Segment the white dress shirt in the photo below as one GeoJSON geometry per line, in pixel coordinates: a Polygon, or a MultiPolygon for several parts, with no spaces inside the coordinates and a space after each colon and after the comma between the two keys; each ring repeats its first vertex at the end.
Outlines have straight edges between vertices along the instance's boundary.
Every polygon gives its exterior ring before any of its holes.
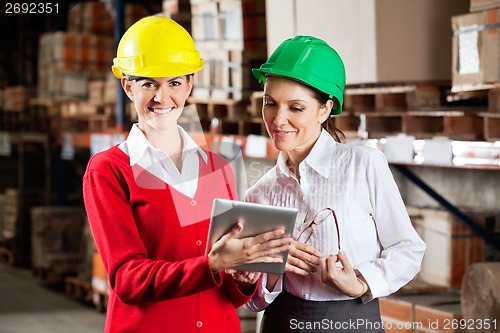
{"type": "Polygon", "coordinates": [[[182,159],[182,166],[180,172],[167,154],[151,145],[140,128],[134,123],[126,140],[118,146],[130,157],[130,165],[132,166],[136,164],[154,175],[183,194],[191,198],[195,196],[198,184],[199,170],[199,156],[201,156],[204,162],[207,163],[207,155],[194,141],[185,131],[182,127],[178,126],[179,133],[183,142],[182,159]]]}
{"type": "MultiPolygon", "coordinates": [[[[313,216],[322,209],[327,207],[334,210],[339,223],[341,250],[345,252],[356,272],[364,277],[370,288],[370,292],[361,297],[364,302],[391,294],[399,289],[413,278],[419,270],[426,246],[413,228],[405,206],[391,172],[384,154],[379,150],[365,146],[354,146],[337,143],[324,129],[309,154],[299,165],[300,183],[295,176],[286,166],[287,154],[282,151],[278,157],[277,164],[246,192],[246,201],[267,204],[275,206],[295,207],[299,210],[293,235],[295,239],[311,221],[313,216]]],[[[322,283],[320,270],[307,276],[286,273],[280,277],[273,291],[269,291],[265,288],[267,276],[265,274],[254,297],[246,306],[257,312],[263,309],[274,300],[284,288],[289,292],[302,299],[319,301],[351,299],[336,289],[322,283]]],[[[335,223],[331,217],[322,223],[314,227],[314,232],[307,243],[318,248],[323,255],[338,253],[338,238],[335,223]]]]}

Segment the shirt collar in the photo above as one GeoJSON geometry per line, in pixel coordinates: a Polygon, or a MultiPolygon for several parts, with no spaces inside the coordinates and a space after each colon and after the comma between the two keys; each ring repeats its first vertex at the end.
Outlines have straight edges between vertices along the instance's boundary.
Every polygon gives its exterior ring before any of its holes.
{"type": "Polygon", "coordinates": [[[331,174],[331,169],[332,167],[331,162],[331,158],[325,158],[328,156],[332,156],[337,147],[338,143],[333,138],[325,129],[322,129],[320,136],[316,142],[308,156],[306,157],[305,162],[309,165],[318,173],[324,177],[328,178],[331,174]]]}
{"type": "MultiPolygon", "coordinates": [[[[130,166],[138,163],[144,155],[148,149],[158,150],[152,146],[142,131],[137,124],[133,124],[133,125],[127,138],[127,143],[128,152],[130,159],[130,166]]],[[[194,141],[181,126],[177,126],[183,143],[183,152],[197,152],[202,158],[205,163],[207,163],[207,155],[194,141]]]]}
{"type": "MultiPolygon", "coordinates": [[[[330,177],[331,171],[331,159],[324,157],[327,156],[331,156],[335,150],[338,144],[328,132],[324,129],[322,129],[321,134],[308,155],[305,160],[301,162],[309,166],[319,174],[326,178],[330,177]]],[[[282,173],[289,177],[292,176],[286,164],[289,155],[285,152],[280,152],[277,162],[278,167],[282,173]]]]}

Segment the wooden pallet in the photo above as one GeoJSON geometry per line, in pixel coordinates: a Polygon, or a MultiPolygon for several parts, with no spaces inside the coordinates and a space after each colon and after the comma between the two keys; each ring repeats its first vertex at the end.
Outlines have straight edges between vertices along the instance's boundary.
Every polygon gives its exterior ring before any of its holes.
{"type": "Polygon", "coordinates": [[[64,284],[64,280],[65,276],[57,272],[53,269],[49,268],[39,267],[33,266],[31,269],[34,276],[43,284],[50,286],[57,286],[63,284],[64,284]]]}
{"type": "MultiPolygon", "coordinates": [[[[344,131],[354,131],[358,129],[360,122],[360,118],[362,114],[366,116],[366,129],[370,134],[370,138],[378,138],[399,133],[404,133],[408,135],[413,135],[418,139],[430,138],[436,136],[445,136],[459,140],[480,140],[484,138],[485,134],[485,130],[483,127],[483,113],[459,111],[448,111],[421,111],[377,112],[366,113],[360,112],[344,112],[340,115],[335,117],[336,127],[344,131]]],[[[491,128],[494,132],[495,127],[491,128]]]]}
{"type": "Polygon", "coordinates": [[[221,99],[217,100],[213,99],[199,99],[191,97],[188,100],[189,105],[194,105],[197,111],[198,115],[200,119],[205,118],[211,119],[216,118],[231,120],[236,120],[243,119],[247,117],[247,107],[250,101],[237,101],[230,99],[221,99]]]}
{"type": "Polygon", "coordinates": [[[448,288],[427,282],[420,279],[416,277],[407,284],[400,289],[392,295],[397,296],[427,294],[438,293],[447,291],[448,288]]]}
{"type": "Polygon", "coordinates": [[[86,131],[91,132],[104,132],[109,131],[113,129],[115,125],[115,121],[114,116],[102,114],[98,114],[94,115],[83,115],[79,116],[65,117],[60,119],[60,128],[65,131],[73,131],[82,132],[86,131]]]}
{"type": "Polygon", "coordinates": [[[344,110],[370,112],[374,111],[383,112],[414,110],[424,108],[441,106],[444,98],[442,91],[442,83],[432,83],[411,84],[359,86],[353,85],[349,86],[345,89],[344,100],[344,110]]]}
{"type": "Polygon", "coordinates": [[[484,135],[486,140],[491,142],[496,141],[500,141],[500,113],[481,113],[479,114],[483,117],[484,135]]]}
{"type": "Polygon", "coordinates": [[[92,304],[93,295],[91,286],[90,282],[80,279],[76,277],[65,277],[64,282],[65,280],[65,292],[67,296],[80,302],[88,304],[92,304]]]}

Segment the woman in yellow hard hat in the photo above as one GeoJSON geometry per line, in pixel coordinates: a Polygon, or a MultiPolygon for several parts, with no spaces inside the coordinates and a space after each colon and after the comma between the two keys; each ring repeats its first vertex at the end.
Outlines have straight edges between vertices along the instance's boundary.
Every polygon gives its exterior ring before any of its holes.
{"type": "Polygon", "coordinates": [[[282,230],[276,230],[250,238],[237,238],[243,227],[238,223],[231,231],[214,244],[209,254],[205,255],[206,243],[213,198],[236,199],[236,194],[233,174],[229,165],[223,158],[199,147],[176,122],[193,87],[193,74],[203,68],[203,60],[186,30],[172,20],[161,16],[153,16],[142,19],[129,28],[120,41],[112,69],[137,111],[139,121],[132,126],[126,141],[94,156],[90,159],[83,181],[84,201],[95,242],[109,277],[110,292],[106,318],[105,332],[240,332],[240,322],[235,309],[249,300],[255,290],[255,279],[234,278],[226,272],[227,268],[249,262],[276,262],[276,254],[288,249],[291,239],[284,236],[282,230]]]}
{"type": "Polygon", "coordinates": [[[262,112],[267,131],[275,146],[280,152],[276,166],[270,170],[248,191],[244,200],[276,206],[296,207],[299,211],[284,275],[264,274],[257,292],[247,305],[256,312],[265,309],[260,333],[303,332],[384,332],[377,299],[395,292],[414,277],[419,270],[425,245],[413,228],[395,182],[382,151],[365,146],[340,143],[341,133],[335,128],[333,116],[341,113],[345,82],[345,71],[342,59],[325,41],[311,36],[297,36],[283,42],[260,68],[253,69],[254,76],[265,85],[262,112]]]}

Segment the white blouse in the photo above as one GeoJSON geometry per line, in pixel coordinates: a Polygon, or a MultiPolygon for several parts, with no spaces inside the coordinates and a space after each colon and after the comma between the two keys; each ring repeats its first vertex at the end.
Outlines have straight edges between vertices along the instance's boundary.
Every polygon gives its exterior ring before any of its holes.
{"type": "Polygon", "coordinates": [[[118,146],[119,148],[130,156],[130,166],[137,164],[177,190],[190,198],[194,198],[198,186],[199,168],[199,156],[201,156],[204,162],[207,163],[207,155],[194,141],[181,126],[177,127],[183,143],[182,158],[182,167],[180,172],[170,157],[160,149],[153,147],[137,124],[133,124],[130,132],[126,140],[118,146]]]}
{"type": "MultiPolygon", "coordinates": [[[[293,236],[295,240],[310,223],[314,215],[324,208],[334,209],[339,224],[341,249],[345,252],[353,268],[366,279],[371,291],[362,297],[362,301],[367,302],[375,298],[386,296],[396,291],[408,282],[418,273],[426,246],[414,229],[384,154],[379,149],[337,143],[324,129],[308,156],[299,164],[300,182],[286,167],[287,154],[281,151],[276,165],[246,192],[246,201],[278,206],[295,207],[299,210],[293,236]]],[[[273,291],[268,291],[265,287],[267,281],[265,273],[252,300],[246,306],[255,311],[262,310],[276,298],[283,289],[302,299],[319,301],[351,299],[347,295],[321,282],[320,270],[305,277],[286,272],[278,281],[273,291]]],[[[313,231],[307,243],[320,249],[323,255],[338,253],[338,237],[334,219],[330,216],[323,222],[314,226],[313,231]]],[[[310,229],[303,233],[299,240],[304,240],[309,234],[310,229]]]]}

